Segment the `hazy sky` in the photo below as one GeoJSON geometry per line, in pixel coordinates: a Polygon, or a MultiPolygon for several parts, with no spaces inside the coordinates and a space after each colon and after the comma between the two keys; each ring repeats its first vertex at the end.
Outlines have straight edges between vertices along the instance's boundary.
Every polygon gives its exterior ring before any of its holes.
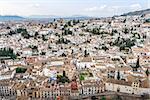
{"type": "Polygon", "coordinates": [[[150,0],[0,0],[0,15],[19,15],[23,16],[36,15],[53,15],[62,16],[79,15],[98,16],[111,16],[124,13],[127,12],[137,10],[150,8],[150,0]]]}

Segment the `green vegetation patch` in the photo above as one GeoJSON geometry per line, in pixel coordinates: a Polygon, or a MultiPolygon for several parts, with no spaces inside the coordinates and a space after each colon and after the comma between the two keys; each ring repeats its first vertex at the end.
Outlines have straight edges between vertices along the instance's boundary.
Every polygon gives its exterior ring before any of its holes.
{"type": "Polygon", "coordinates": [[[89,77],[93,77],[93,74],[91,72],[87,71],[84,71],[80,73],[79,77],[80,81],[85,80],[85,78],[89,77]]]}
{"type": "Polygon", "coordinates": [[[18,67],[17,69],[16,67],[16,73],[25,73],[27,69],[25,68],[18,67]]]}
{"type": "Polygon", "coordinates": [[[86,80],[85,79],[83,75],[82,75],[79,76],[80,81],[86,80]]]}
{"type": "Polygon", "coordinates": [[[13,49],[9,48],[4,48],[0,49],[0,57],[10,57],[12,59],[16,59],[18,57],[16,56],[18,55],[14,54],[13,49]]]}

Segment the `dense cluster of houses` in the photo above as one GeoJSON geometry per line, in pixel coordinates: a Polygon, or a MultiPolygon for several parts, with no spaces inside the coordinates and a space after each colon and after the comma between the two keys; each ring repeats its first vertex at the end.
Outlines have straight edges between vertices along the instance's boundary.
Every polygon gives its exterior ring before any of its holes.
{"type": "Polygon", "coordinates": [[[16,21],[4,22],[0,23],[0,49],[5,53],[6,50],[10,54],[8,55],[1,53],[0,56],[0,96],[13,96],[19,98],[50,98],[83,96],[87,95],[95,94],[99,94],[106,91],[111,91],[132,94],[137,95],[150,94],[150,29],[150,23],[145,22],[146,17],[136,16],[118,16],[120,17],[105,18],[75,21],[76,20],[70,21],[61,19],[50,22],[26,21],[16,21]],[[14,51],[8,51],[10,47],[14,51]]]}

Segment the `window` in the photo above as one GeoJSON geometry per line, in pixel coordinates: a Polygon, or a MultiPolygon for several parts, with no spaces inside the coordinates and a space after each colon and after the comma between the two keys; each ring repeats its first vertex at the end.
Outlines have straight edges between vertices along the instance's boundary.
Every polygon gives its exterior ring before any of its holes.
{"type": "Polygon", "coordinates": [[[89,92],[91,92],[91,89],[89,89],[89,92]]]}

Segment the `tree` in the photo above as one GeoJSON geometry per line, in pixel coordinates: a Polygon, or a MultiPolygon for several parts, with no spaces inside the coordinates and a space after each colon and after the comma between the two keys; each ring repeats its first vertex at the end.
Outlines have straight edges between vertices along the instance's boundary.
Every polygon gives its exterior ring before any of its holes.
{"type": "Polygon", "coordinates": [[[31,48],[33,52],[38,52],[38,47],[37,46],[29,45],[29,48],[31,48]]]}
{"type": "Polygon", "coordinates": [[[22,68],[18,67],[17,69],[16,67],[16,73],[25,73],[27,69],[26,68],[22,68]]]}
{"type": "Polygon", "coordinates": [[[14,53],[13,49],[9,48],[1,48],[0,51],[0,57],[10,57],[12,59],[16,59],[17,57],[18,56],[14,53]]]}
{"type": "Polygon", "coordinates": [[[104,96],[102,96],[100,100],[106,100],[106,97],[104,96]]]}
{"type": "Polygon", "coordinates": [[[129,31],[126,27],[123,32],[126,34],[130,32],[129,31]]]}
{"type": "Polygon", "coordinates": [[[75,53],[74,52],[74,50],[72,48],[71,54],[75,53]]]}
{"type": "Polygon", "coordinates": [[[41,55],[45,55],[47,53],[45,52],[41,52],[41,55]]]}
{"type": "Polygon", "coordinates": [[[120,80],[120,72],[118,70],[117,75],[117,79],[120,80]]]}
{"type": "Polygon", "coordinates": [[[87,57],[88,55],[87,50],[85,50],[84,53],[84,57],[87,57]]]}
{"type": "Polygon", "coordinates": [[[7,29],[11,29],[8,25],[6,28],[7,29]]]}
{"type": "Polygon", "coordinates": [[[131,50],[131,47],[135,45],[136,40],[134,39],[129,39],[131,38],[126,39],[118,37],[113,44],[114,45],[118,46],[120,48],[120,52],[121,50],[125,50],[125,48],[130,48],[131,50]]]}
{"type": "Polygon", "coordinates": [[[65,57],[68,56],[64,53],[63,52],[61,56],[63,57],[65,57]]]}
{"type": "Polygon", "coordinates": [[[79,21],[81,20],[73,20],[73,25],[75,25],[81,22],[79,21]]]}
{"type": "Polygon", "coordinates": [[[56,43],[59,44],[63,44],[61,43],[67,44],[71,42],[71,41],[62,37],[61,38],[60,37],[56,43]]]}
{"type": "Polygon", "coordinates": [[[20,28],[16,30],[17,33],[21,33],[21,36],[27,39],[31,38],[30,37],[30,36],[27,31],[26,29],[20,28]]]}
{"type": "Polygon", "coordinates": [[[59,36],[59,34],[57,33],[55,33],[55,36],[59,36]]]}
{"type": "Polygon", "coordinates": [[[67,28],[69,26],[66,24],[65,23],[64,28],[67,28]]]}
{"type": "Polygon", "coordinates": [[[63,83],[68,82],[69,84],[70,81],[68,77],[66,75],[65,71],[63,71],[63,75],[57,75],[57,81],[63,83]]]}
{"type": "Polygon", "coordinates": [[[125,46],[123,45],[122,44],[119,48],[120,51],[125,50],[125,46]]]}
{"type": "Polygon", "coordinates": [[[123,23],[126,23],[126,19],[124,19],[123,23]]]}
{"type": "Polygon", "coordinates": [[[65,77],[66,76],[66,72],[64,70],[63,72],[63,76],[65,77]]]}
{"type": "Polygon", "coordinates": [[[70,21],[68,21],[68,26],[72,26],[72,22],[70,21]]]}
{"type": "Polygon", "coordinates": [[[43,41],[47,41],[49,39],[46,39],[45,35],[42,35],[42,39],[43,41]]]}
{"type": "Polygon", "coordinates": [[[143,35],[143,37],[145,40],[147,36],[145,35],[143,35]]]}
{"type": "Polygon", "coordinates": [[[80,81],[84,80],[85,79],[83,75],[80,75],[79,77],[80,81]]]}
{"type": "Polygon", "coordinates": [[[109,50],[109,48],[105,46],[102,46],[102,49],[106,51],[107,50],[109,50]]]}
{"type": "Polygon", "coordinates": [[[68,31],[66,28],[62,34],[63,35],[72,35],[74,33],[68,29],[68,31]]]}
{"type": "Polygon", "coordinates": [[[146,74],[148,77],[150,73],[148,69],[147,69],[145,73],[146,73],[146,74]]]}
{"type": "Polygon", "coordinates": [[[115,29],[114,28],[110,34],[112,36],[115,34],[113,33],[117,33],[117,30],[115,29]]]}
{"type": "Polygon", "coordinates": [[[56,21],[55,17],[53,21],[55,22],[56,21]]]}
{"type": "Polygon", "coordinates": [[[39,34],[38,32],[35,32],[34,36],[35,40],[39,34]]]}
{"type": "Polygon", "coordinates": [[[139,68],[140,66],[139,56],[138,56],[136,64],[136,68],[139,68]]]}
{"type": "Polygon", "coordinates": [[[11,30],[8,34],[8,35],[12,35],[17,33],[16,32],[11,30]]]}

